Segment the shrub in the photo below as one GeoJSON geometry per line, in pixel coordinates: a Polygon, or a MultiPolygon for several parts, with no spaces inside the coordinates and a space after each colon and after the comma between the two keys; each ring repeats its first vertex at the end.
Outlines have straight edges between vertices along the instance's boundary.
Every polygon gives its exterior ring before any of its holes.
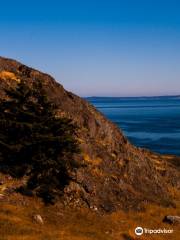
{"type": "Polygon", "coordinates": [[[17,178],[28,175],[27,188],[33,190],[47,202],[51,202],[63,189],[70,179],[69,172],[78,167],[77,163],[74,159],[74,155],[80,152],[78,144],[75,138],[75,133],[77,128],[70,119],[64,118],[57,118],[55,114],[56,110],[56,106],[47,100],[45,93],[42,89],[41,84],[37,83],[31,88],[22,82],[17,85],[17,88],[8,90],[6,92],[9,100],[0,101],[0,171],[8,173],[17,178]]]}

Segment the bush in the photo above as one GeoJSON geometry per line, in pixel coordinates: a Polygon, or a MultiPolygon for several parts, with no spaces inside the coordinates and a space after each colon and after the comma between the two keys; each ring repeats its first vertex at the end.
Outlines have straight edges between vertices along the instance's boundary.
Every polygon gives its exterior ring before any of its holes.
{"type": "Polygon", "coordinates": [[[31,88],[22,82],[18,84],[17,89],[11,89],[6,91],[9,100],[5,100],[0,103],[0,170],[17,178],[23,177],[24,175],[28,176],[27,188],[33,190],[47,202],[51,202],[63,189],[70,179],[69,172],[78,167],[77,163],[74,159],[74,155],[80,152],[78,144],[75,138],[75,133],[77,128],[70,119],[64,118],[58,118],[55,116],[56,106],[47,100],[47,98],[42,88],[41,84],[37,83],[31,88]]]}

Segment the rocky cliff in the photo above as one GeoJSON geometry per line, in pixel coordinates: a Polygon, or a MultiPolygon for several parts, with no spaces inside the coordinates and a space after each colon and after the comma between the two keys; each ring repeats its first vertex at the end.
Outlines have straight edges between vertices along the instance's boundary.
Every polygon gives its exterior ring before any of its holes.
{"type": "Polygon", "coordinates": [[[86,101],[66,90],[50,76],[28,67],[16,61],[4,58],[0,58],[0,99],[6,99],[5,89],[12,87],[16,87],[19,82],[24,81],[28,86],[33,87],[33,82],[41,82],[43,88],[49,100],[55,103],[58,107],[57,116],[65,116],[73,120],[78,126],[77,138],[80,144],[82,152],[77,157],[78,161],[84,163],[77,171],[72,173],[74,179],[65,187],[62,200],[65,204],[72,205],[77,207],[86,206],[96,211],[112,212],[118,209],[142,209],[145,204],[152,202],[162,205],[173,205],[174,193],[179,187],[179,183],[178,158],[158,155],[150,152],[146,150],[137,148],[129,143],[118,127],[105,118],[102,114],[86,101]]]}

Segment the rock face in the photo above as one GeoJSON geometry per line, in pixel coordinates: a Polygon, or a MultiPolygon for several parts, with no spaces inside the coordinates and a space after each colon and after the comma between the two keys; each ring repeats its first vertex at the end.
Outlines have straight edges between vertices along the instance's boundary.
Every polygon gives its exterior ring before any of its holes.
{"type": "Polygon", "coordinates": [[[146,150],[137,148],[130,144],[116,125],[107,120],[102,114],[86,101],[66,90],[50,76],[28,67],[20,63],[10,59],[0,58],[0,98],[6,98],[4,89],[11,87],[15,87],[21,81],[25,81],[29,86],[33,86],[33,81],[40,81],[49,99],[58,105],[58,109],[57,116],[65,116],[71,118],[78,125],[79,129],[77,135],[82,151],[81,156],[77,156],[78,160],[86,164],[76,172],[72,173],[73,177],[73,181],[64,189],[64,203],[79,206],[84,205],[89,207],[95,211],[100,210],[110,212],[119,209],[140,209],[142,205],[148,202],[153,202],[164,205],[172,204],[173,197],[171,195],[171,189],[179,187],[178,179],[180,179],[176,164],[180,160],[174,157],[172,162],[170,157],[162,156],[152,153],[146,150]]]}

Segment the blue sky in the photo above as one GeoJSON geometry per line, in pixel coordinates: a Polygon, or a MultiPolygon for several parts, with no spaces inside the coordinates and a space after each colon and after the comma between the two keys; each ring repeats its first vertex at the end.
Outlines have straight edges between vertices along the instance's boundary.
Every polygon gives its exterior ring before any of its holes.
{"type": "Polygon", "coordinates": [[[19,0],[15,1],[1,1],[0,28],[0,55],[16,59],[26,64],[39,69],[52,75],[67,89],[81,96],[133,96],[168,95],[180,94],[180,1],[176,0],[167,1],[155,0],[144,1],[140,0],[98,1],[99,0],[83,1],[64,1],[43,1],[39,0],[24,1],[19,0]]]}

